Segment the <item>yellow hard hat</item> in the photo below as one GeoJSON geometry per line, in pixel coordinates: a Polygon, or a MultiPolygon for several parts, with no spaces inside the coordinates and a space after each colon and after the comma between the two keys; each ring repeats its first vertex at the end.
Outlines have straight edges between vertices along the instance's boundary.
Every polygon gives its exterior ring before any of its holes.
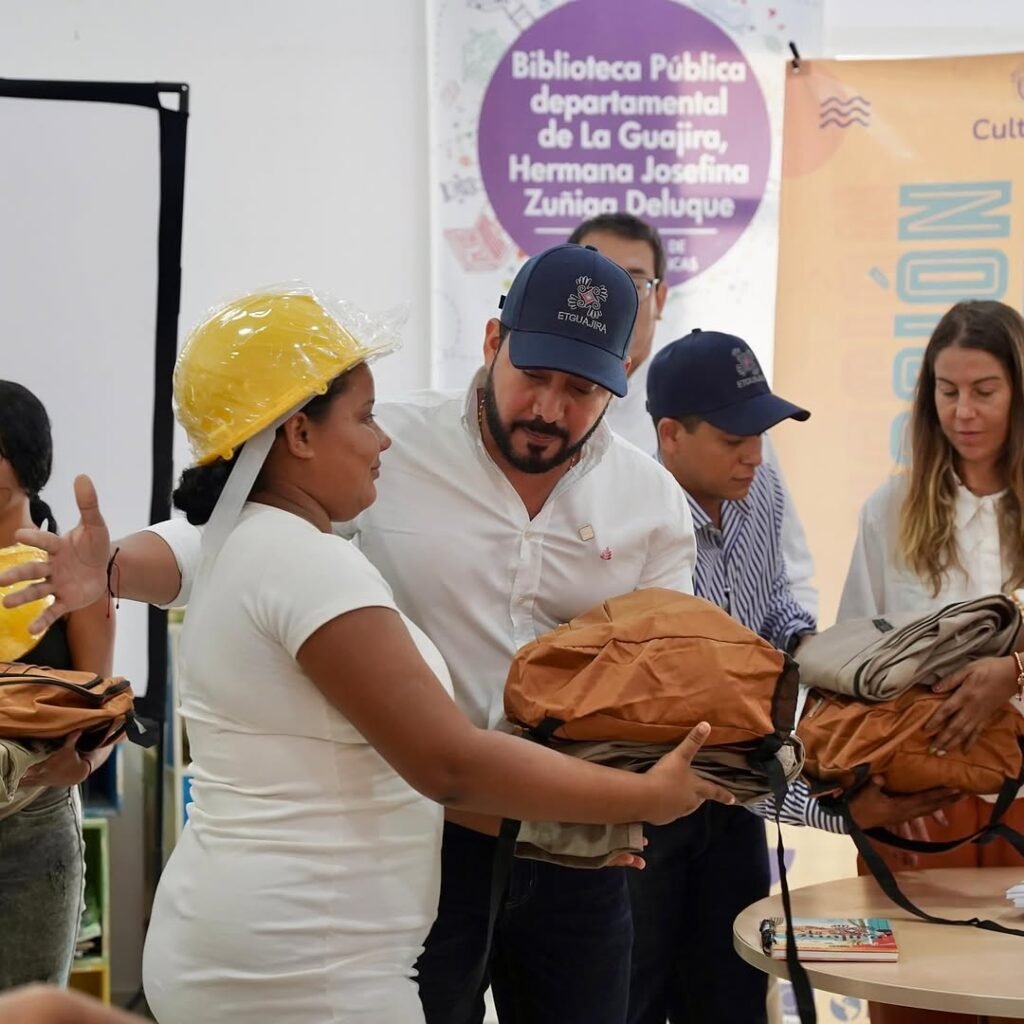
{"type": "MultiPolygon", "coordinates": [[[[41,640],[42,634],[30,634],[28,627],[54,600],[49,597],[14,608],[5,608],[2,603],[4,597],[31,584],[23,582],[0,588],[0,661],[14,661],[33,648],[41,640]]],[[[48,559],[47,553],[41,549],[21,544],[0,548],[0,572],[26,562],[48,559]]]]}
{"type": "Polygon", "coordinates": [[[174,373],[174,394],[177,416],[187,433],[197,465],[232,456],[235,450],[306,398],[325,393],[331,381],[349,369],[397,346],[393,325],[372,320],[346,304],[326,299],[303,285],[295,284],[248,294],[214,311],[191,332],[178,358],[174,373]]]}

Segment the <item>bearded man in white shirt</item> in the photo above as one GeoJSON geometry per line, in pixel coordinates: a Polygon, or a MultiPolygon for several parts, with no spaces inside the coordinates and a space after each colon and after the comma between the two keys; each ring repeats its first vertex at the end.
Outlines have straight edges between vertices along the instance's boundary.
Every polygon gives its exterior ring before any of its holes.
{"type": "MultiPolygon", "coordinates": [[[[629,387],[627,395],[613,399],[608,409],[607,421],[612,430],[649,454],[654,455],[658,448],[658,440],[646,406],[647,376],[657,323],[661,318],[668,294],[664,248],[657,230],[645,221],[625,212],[598,215],[581,223],[570,235],[569,241],[592,246],[625,269],[632,279],[638,295],[638,311],[630,350],[629,387]]],[[[770,440],[765,437],[762,457],[775,471],[785,498],[782,529],[783,553],[792,594],[813,618],[818,615],[818,592],[813,582],[814,564],[802,525],[795,509],[770,440]]]]}

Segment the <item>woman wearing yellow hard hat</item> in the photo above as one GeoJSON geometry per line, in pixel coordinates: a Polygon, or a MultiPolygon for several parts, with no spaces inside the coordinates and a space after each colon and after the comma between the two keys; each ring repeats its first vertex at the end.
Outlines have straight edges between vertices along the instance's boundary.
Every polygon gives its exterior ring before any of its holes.
{"type": "MultiPolygon", "coordinates": [[[[174,503],[203,528],[201,566],[191,592],[180,651],[180,699],[194,765],[189,821],[160,880],[146,941],[143,972],[148,1005],[161,1024],[295,1024],[315,1021],[423,1024],[413,967],[436,912],[440,879],[441,804],[504,817],[596,823],[672,820],[711,798],[731,802],[730,794],[690,773],[689,761],[707,733],[703,725],[645,776],[599,768],[517,738],[474,727],[453,704],[446,665],[429,639],[399,612],[388,585],[356,547],[331,533],[331,523],[353,519],[375,500],[375,483],[390,441],[373,419],[374,387],[368,361],[394,346],[390,330],[347,307],[297,285],[250,294],[211,313],[189,336],[175,370],[175,401],[197,460],[176,489],[174,503]]],[[[48,542],[50,566],[65,565],[62,601],[90,570],[67,541],[48,542]]],[[[78,540],[106,552],[106,529],[83,481],[78,491],[85,518],[78,540]]]]}
{"type": "MultiPolygon", "coordinates": [[[[19,775],[18,786],[8,800],[0,800],[0,991],[35,980],[65,985],[74,959],[84,880],[80,810],[75,787],[110,754],[110,748],[81,754],[75,747],[78,735],[73,734],[49,756],[19,775]]],[[[19,528],[36,525],[57,532],[52,513],[39,494],[49,479],[52,461],[51,423],[43,405],[33,393],[16,382],[0,381],[0,569],[38,558],[38,550],[14,543],[19,528]]],[[[20,661],[110,674],[114,627],[103,602],[59,619],[42,638],[28,633],[28,624],[40,610],[41,602],[13,609],[0,608],[0,661],[20,661]]],[[[24,754],[5,740],[7,763],[25,763],[24,754]]]]}

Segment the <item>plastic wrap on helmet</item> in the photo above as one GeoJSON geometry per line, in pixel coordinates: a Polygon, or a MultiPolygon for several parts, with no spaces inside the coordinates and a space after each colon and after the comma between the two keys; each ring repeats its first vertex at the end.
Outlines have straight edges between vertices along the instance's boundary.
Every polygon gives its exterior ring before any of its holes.
{"type": "Polygon", "coordinates": [[[397,348],[404,312],[372,317],[349,303],[325,295],[297,282],[260,290],[227,303],[210,313],[189,335],[177,361],[174,374],[174,394],[177,418],[187,432],[196,462],[201,464],[230,456],[240,446],[304,400],[324,393],[333,379],[356,366],[397,348]]]}
{"type": "MultiPolygon", "coordinates": [[[[53,597],[49,597],[14,608],[4,608],[2,601],[5,596],[30,585],[30,582],[22,582],[9,586],[0,588],[0,661],[12,661],[18,659],[38,643],[43,634],[30,634],[28,627],[53,601],[53,597]]],[[[26,545],[18,544],[0,549],[0,572],[24,563],[38,560],[45,561],[48,557],[46,551],[26,545]]]]}

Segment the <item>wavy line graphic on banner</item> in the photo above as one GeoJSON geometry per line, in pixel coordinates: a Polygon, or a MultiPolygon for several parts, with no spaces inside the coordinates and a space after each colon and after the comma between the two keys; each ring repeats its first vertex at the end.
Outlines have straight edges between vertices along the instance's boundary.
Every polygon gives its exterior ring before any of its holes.
{"type": "Polygon", "coordinates": [[[823,100],[820,105],[820,117],[819,128],[834,126],[844,129],[856,124],[866,127],[870,127],[871,111],[871,102],[865,97],[858,95],[845,99],[837,95],[832,95],[823,100]]]}

